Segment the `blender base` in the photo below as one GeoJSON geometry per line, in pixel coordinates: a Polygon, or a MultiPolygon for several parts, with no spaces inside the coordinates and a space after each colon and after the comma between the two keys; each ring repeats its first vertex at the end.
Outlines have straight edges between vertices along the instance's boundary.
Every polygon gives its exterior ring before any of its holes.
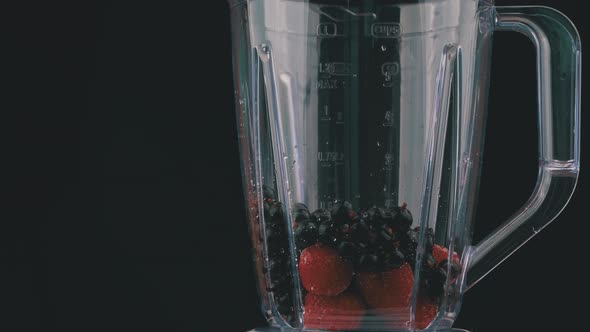
{"type": "MultiPolygon", "coordinates": [[[[261,328],[256,328],[252,330],[248,331],[249,332],[284,332],[299,331],[301,330],[283,328],[283,329],[275,327],[259,327],[261,328]]],[[[452,328],[450,329],[441,329],[435,330],[438,332],[469,332],[468,330],[456,328],[452,328]]],[[[362,332],[362,330],[359,330],[355,332],[362,332]]],[[[350,331],[353,332],[355,331],[350,331]]]]}

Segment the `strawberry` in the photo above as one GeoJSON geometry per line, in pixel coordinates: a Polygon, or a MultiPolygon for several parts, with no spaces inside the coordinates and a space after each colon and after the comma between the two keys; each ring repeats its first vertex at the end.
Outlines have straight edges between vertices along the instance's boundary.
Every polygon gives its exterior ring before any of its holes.
{"type": "Polygon", "coordinates": [[[424,329],[429,326],[436,316],[438,312],[439,306],[431,300],[426,296],[419,296],[416,306],[415,319],[415,327],[419,329],[424,329]]]}
{"type": "MultiPolygon", "coordinates": [[[[437,267],[442,261],[449,259],[448,258],[449,252],[448,248],[443,247],[436,244],[433,247],[432,254],[435,259],[435,263],[437,267]]],[[[453,254],[453,261],[458,264],[460,263],[460,259],[457,253],[455,251],[453,254]]]]}
{"type": "Polygon", "coordinates": [[[350,285],[353,275],[352,264],[340,257],[335,249],[320,244],[316,244],[303,250],[300,257],[299,266],[299,271],[301,280],[306,290],[313,294],[331,296],[337,295],[341,293],[350,285]]]}
{"type": "Polygon", "coordinates": [[[358,295],[350,291],[347,291],[335,296],[325,296],[308,293],[305,298],[305,307],[304,324],[306,329],[339,330],[352,330],[360,327],[365,308],[364,304],[358,295]]]}
{"type": "Polygon", "coordinates": [[[399,268],[383,272],[357,272],[357,282],[361,293],[369,306],[376,309],[409,308],[411,299],[414,280],[413,272],[409,264],[405,263],[399,268]]]}

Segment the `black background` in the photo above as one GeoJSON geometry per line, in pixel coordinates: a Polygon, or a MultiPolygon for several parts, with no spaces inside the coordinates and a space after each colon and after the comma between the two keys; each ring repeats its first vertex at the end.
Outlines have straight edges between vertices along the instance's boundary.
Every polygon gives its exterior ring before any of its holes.
{"type": "MultiPolygon", "coordinates": [[[[234,112],[228,6],[224,0],[174,2],[158,1],[69,1],[4,1],[0,6],[0,169],[0,331],[244,331],[264,324],[256,294],[241,185],[234,112]]],[[[586,201],[588,182],[583,172],[577,192],[562,216],[465,295],[464,306],[456,325],[473,331],[578,330],[585,322],[587,305],[575,306],[573,300],[585,303],[588,291],[586,269],[588,262],[586,201]]],[[[481,238],[524,203],[536,182],[537,153],[534,50],[524,36],[499,32],[495,37],[488,131],[475,237],[481,238]]],[[[556,7],[568,15],[578,27],[583,41],[590,26],[585,14],[574,1],[544,0],[497,1],[497,5],[536,3],[556,7]]],[[[583,132],[583,152],[590,146],[583,132]]]]}

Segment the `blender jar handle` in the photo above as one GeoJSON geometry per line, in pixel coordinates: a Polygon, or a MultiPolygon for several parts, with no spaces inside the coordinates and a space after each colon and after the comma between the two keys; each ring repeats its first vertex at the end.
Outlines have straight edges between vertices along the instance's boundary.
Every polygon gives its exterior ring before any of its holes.
{"type": "Polygon", "coordinates": [[[580,39],[575,27],[567,17],[555,9],[537,6],[524,7],[495,7],[495,30],[520,32],[529,37],[535,46],[537,55],[539,152],[540,156],[538,179],[532,195],[522,208],[501,226],[479,243],[468,248],[463,263],[467,268],[462,284],[464,292],[469,289],[544,227],[557,217],[570,200],[576,185],[579,171],[580,141],[581,48],[580,39]]]}

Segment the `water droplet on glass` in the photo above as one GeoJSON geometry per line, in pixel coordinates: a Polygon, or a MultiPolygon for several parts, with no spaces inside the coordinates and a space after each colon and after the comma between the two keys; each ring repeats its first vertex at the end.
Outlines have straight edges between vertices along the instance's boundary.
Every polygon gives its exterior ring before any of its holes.
{"type": "Polygon", "coordinates": [[[377,146],[380,147],[381,146],[381,142],[377,141],[377,146]]]}
{"type": "Polygon", "coordinates": [[[386,51],[387,50],[387,46],[385,45],[381,45],[381,49],[382,51],[386,51]]]}

